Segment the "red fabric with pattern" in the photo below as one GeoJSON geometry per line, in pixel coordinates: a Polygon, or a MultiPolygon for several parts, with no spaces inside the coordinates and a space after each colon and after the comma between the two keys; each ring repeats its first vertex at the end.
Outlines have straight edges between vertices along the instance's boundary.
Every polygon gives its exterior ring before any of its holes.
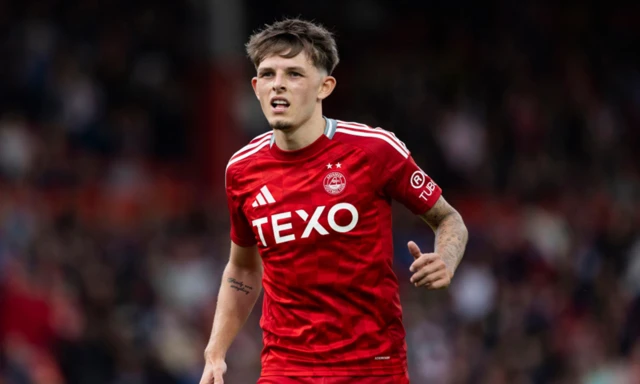
{"type": "Polygon", "coordinates": [[[324,135],[302,150],[286,152],[271,144],[271,132],[259,136],[232,157],[227,168],[226,187],[232,225],[230,238],[240,246],[257,245],[264,263],[264,298],[261,325],[263,330],[262,375],[309,376],[367,376],[401,374],[407,371],[405,335],[396,277],[392,268],[393,254],[391,220],[391,200],[399,201],[417,215],[426,212],[439,198],[441,190],[414,162],[405,146],[392,133],[358,124],[339,122],[331,135],[324,135]]]}
{"type": "Polygon", "coordinates": [[[400,374],[402,375],[382,376],[344,376],[322,377],[304,377],[300,376],[296,377],[274,376],[265,376],[260,378],[257,382],[257,384],[409,384],[409,378],[408,374],[400,374]]]}

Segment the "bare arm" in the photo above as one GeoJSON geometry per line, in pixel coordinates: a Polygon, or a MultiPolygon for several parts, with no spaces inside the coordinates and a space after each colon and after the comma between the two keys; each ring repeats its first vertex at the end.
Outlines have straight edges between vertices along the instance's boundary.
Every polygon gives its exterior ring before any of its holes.
{"type": "Polygon", "coordinates": [[[468,232],[466,227],[460,214],[441,196],[433,207],[424,214],[419,216],[433,229],[435,236],[435,246],[434,250],[442,259],[452,276],[456,269],[462,259],[468,239],[468,232]]]}
{"type": "Polygon", "coordinates": [[[213,325],[211,336],[205,351],[205,358],[208,363],[218,360],[224,360],[227,351],[231,344],[246,321],[256,302],[261,289],[263,266],[256,246],[242,247],[232,242],[231,246],[230,259],[223,273],[213,325]]]}
{"type": "Polygon", "coordinates": [[[433,230],[435,234],[435,244],[434,253],[423,254],[414,242],[409,242],[408,247],[415,260],[409,270],[414,273],[411,278],[411,282],[416,286],[425,286],[431,289],[439,289],[449,286],[457,267],[462,259],[468,239],[468,232],[460,214],[441,196],[430,210],[420,216],[433,230]]]}

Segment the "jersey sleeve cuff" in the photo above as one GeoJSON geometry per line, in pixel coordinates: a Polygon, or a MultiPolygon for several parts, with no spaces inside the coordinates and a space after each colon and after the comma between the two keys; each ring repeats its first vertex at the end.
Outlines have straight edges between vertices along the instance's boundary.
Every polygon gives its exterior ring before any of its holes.
{"type": "Polygon", "coordinates": [[[233,242],[238,245],[242,247],[249,247],[257,244],[257,243],[254,238],[250,240],[244,239],[242,239],[238,237],[231,233],[230,237],[233,242]]]}
{"type": "Polygon", "coordinates": [[[413,213],[417,215],[421,215],[429,211],[436,203],[441,196],[442,194],[442,189],[438,186],[434,191],[430,199],[426,200],[423,206],[415,210],[413,210],[413,213]]]}

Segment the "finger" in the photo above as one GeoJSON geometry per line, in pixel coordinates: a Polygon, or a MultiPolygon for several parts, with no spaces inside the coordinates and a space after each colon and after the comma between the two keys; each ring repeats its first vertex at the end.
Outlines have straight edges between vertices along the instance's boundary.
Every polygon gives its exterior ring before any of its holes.
{"type": "Polygon", "coordinates": [[[418,259],[422,254],[419,247],[418,246],[415,242],[411,241],[409,241],[408,243],[408,247],[410,254],[415,258],[413,259],[418,259]]]}
{"type": "Polygon", "coordinates": [[[429,282],[432,282],[444,275],[440,273],[443,272],[439,269],[430,271],[425,271],[424,268],[419,270],[415,274],[411,276],[410,281],[412,283],[417,283],[423,281],[427,277],[429,282]]]}
{"type": "Polygon", "coordinates": [[[425,286],[430,286],[443,279],[447,278],[446,272],[444,271],[439,271],[432,273],[423,277],[415,282],[414,284],[416,287],[425,286]]]}
{"type": "Polygon", "coordinates": [[[205,371],[200,381],[200,384],[210,384],[214,383],[213,378],[213,376],[210,371],[206,370],[205,371]]]}
{"type": "Polygon", "coordinates": [[[446,288],[450,285],[451,281],[448,277],[447,277],[440,279],[428,285],[427,286],[428,289],[433,290],[441,289],[446,288]]]}
{"type": "Polygon", "coordinates": [[[436,281],[444,277],[438,273],[434,273],[425,276],[420,279],[418,279],[414,282],[414,286],[419,287],[425,286],[429,286],[436,281]]]}
{"type": "Polygon", "coordinates": [[[213,383],[216,384],[223,384],[224,381],[223,378],[224,371],[221,369],[215,369],[213,372],[213,383]]]}
{"type": "Polygon", "coordinates": [[[429,254],[424,254],[413,262],[409,269],[411,272],[415,272],[419,270],[434,261],[439,259],[438,255],[431,253],[427,253],[429,254]]]}
{"type": "Polygon", "coordinates": [[[444,263],[439,262],[435,262],[427,260],[427,264],[425,265],[415,264],[419,262],[417,261],[413,263],[412,268],[417,271],[411,276],[410,280],[412,283],[416,282],[420,280],[426,276],[437,272],[446,268],[444,263]]]}
{"type": "Polygon", "coordinates": [[[436,290],[448,287],[450,285],[451,279],[445,273],[445,276],[439,278],[426,283],[426,284],[423,285],[428,289],[432,290],[436,290]]]}

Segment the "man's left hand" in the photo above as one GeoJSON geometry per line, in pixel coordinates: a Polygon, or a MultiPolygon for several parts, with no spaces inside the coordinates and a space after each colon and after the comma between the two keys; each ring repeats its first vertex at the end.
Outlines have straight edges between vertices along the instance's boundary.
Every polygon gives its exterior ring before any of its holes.
{"type": "Polygon", "coordinates": [[[415,260],[410,267],[410,270],[413,274],[410,280],[417,288],[423,286],[429,289],[440,289],[448,287],[454,274],[448,268],[438,253],[422,253],[415,242],[411,241],[408,244],[409,251],[415,260]]]}

